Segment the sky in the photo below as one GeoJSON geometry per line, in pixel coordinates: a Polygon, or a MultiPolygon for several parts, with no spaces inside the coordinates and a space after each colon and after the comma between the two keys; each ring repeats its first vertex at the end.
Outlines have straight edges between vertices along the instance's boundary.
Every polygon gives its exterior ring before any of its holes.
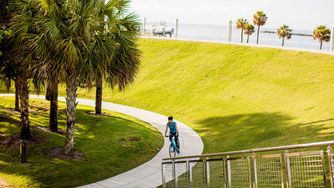
{"type": "Polygon", "coordinates": [[[245,18],[250,22],[252,22],[252,15],[259,10],[263,11],[268,17],[267,23],[264,27],[273,28],[277,28],[286,23],[290,28],[312,30],[319,25],[325,25],[328,27],[334,26],[334,0],[132,0],[131,5],[131,10],[136,12],[142,20],[145,16],[148,22],[158,22],[161,20],[165,20],[168,22],[174,22],[177,17],[180,23],[206,24],[213,25],[227,25],[229,20],[235,21],[239,18],[245,18]]]}

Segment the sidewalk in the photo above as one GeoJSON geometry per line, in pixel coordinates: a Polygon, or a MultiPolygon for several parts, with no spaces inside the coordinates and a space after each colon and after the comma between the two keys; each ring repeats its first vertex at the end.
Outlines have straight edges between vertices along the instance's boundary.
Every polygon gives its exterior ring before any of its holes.
{"type": "Polygon", "coordinates": [[[229,42],[216,40],[209,40],[193,39],[175,38],[161,37],[145,36],[141,36],[141,38],[163,40],[169,40],[184,41],[199,42],[210,43],[227,44],[244,46],[268,48],[272,48],[286,50],[298,51],[315,53],[331,55],[334,55],[334,51],[324,50],[313,49],[305,48],[292,47],[286,46],[269,45],[261,44],[245,43],[229,42]]]}

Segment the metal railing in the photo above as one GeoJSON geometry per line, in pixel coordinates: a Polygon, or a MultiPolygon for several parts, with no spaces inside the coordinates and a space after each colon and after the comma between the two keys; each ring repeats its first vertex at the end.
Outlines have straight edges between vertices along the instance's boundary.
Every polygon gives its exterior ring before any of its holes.
{"type": "Polygon", "coordinates": [[[330,187],[334,188],[333,182],[334,168],[334,152],[330,145],[334,145],[334,141],[313,143],[253,149],[237,151],[198,155],[177,157],[175,158],[165,158],[162,162],[162,183],[163,188],[171,187],[176,188],[192,187],[209,188],[221,187],[224,188],[243,188],[247,187],[252,188],[289,188],[296,187],[305,188],[309,187],[316,188],[330,187]],[[326,151],[323,150],[326,145],[327,147],[326,151]]]}

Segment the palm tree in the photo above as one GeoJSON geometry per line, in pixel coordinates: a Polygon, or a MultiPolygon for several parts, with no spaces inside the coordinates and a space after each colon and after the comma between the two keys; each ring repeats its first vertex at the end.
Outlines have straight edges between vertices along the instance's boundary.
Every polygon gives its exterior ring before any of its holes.
{"type": "Polygon", "coordinates": [[[1,45],[3,50],[3,54],[0,57],[0,78],[6,86],[8,93],[12,85],[12,81],[14,80],[15,92],[15,104],[14,111],[20,111],[20,107],[19,102],[20,104],[19,89],[20,89],[18,75],[19,77],[17,65],[13,62],[15,60],[12,48],[14,47],[12,39],[7,35],[8,39],[6,37],[1,45]]]}
{"type": "MultiPolygon", "coordinates": [[[[113,65],[112,60],[115,49],[113,47],[119,45],[114,43],[113,35],[109,32],[101,32],[101,28],[104,24],[99,12],[104,11],[109,17],[107,23],[114,24],[111,26],[107,26],[112,28],[118,20],[112,17],[114,14],[112,7],[125,5],[128,0],[117,0],[109,1],[105,7],[100,0],[85,1],[77,0],[69,0],[65,1],[61,0],[46,1],[28,0],[23,0],[18,3],[21,7],[22,11],[17,13],[13,29],[25,36],[24,40],[25,46],[29,46],[30,55],[39,58],[37,67],[47,72],[47,80],[55,79],[58,74],[66,83],[66,117],[67,121],[65,150],[65,154],[70,154],[74,145],[74,137],[77,90],[77,82],[83,78],[91,83],[93,79],[99,76],[111,78],[122,78],[122,67],[128,68],[127,66],[119,65],[113,65]]],[[[126,33],[127,27],[121,26],[120,29],[126,33]]],[[[131,17],[122,15],[126,19],[131,17]]]]}
{"type": "Polygon", "coordinates": [[[277,29],[277,34],[279,38],[282,38],[282,46],[284,46],[284,39],[286,38],[287,40],[291,38],[291,35],[292,29],[288,28],[290,27],[288,26],[284,24],[284,25],[277,29]]]}
{"type": "Polygon", "coordinates": [[[243,32],[245,28],[245,25],[248,24],[247,20],[242,18],[240,18],[236,23],[236,27],[237,29],[241,29],[241,44],[243,41],[243,32]]]}
{"type": "Polygon", "coordinates": [[[26,1],[18,1],[17,4],[22,11],[15,14],[13,24],[13,31],[23,39],[24,46],[29,46],[30,56],[42,59],[38,63],[38,67],[47,72],[47,80],[53,80],[55,75],[49,73],[59,72],[66,81],[66,101],[67,106],[66,111],[67,121],[65,154],[69,154],[73,148],[74,142],[74,133],[75,119],[77,90],[78,68],[84,64],[88,51],[91,47],[92,40],[94,42],[93,33],[93,29],[98,27],[98,23],[96,17],[98,1],[81,1],[75,0],[63,1],[59,0],[51,1],[44,1],[28,0],[26,1]]]}
{"type": "Polygon", "coordinates": [[[329,29],[324,25],[321,25],[317,27],[313,32],[313,38],[314,40],[319,39],[320,45],[320,51],[322,48],[323,41],[328,42],[330,39],[330,33],[331,33],[329,29]]]}
{"type": "MultiPolygon", "coordinates": [[[[14,111],[20,111],[20,107],[19,102],[20,104],[19,94],[19,90],[20,88],[18,78],[17,70],[16,66],[13,62],[14,58],[12,56],[13,54],[6,50],[12,48],[7,46],[2,56],[0,56],[0,78],[3,82],[6,87],[8,92],[9,92],[12,85],[12,80],[14,80],[15,92],[15,104],[14,111]]],[[[5,47],[7,43],[8,45],[8,40],[5,40],[5,44],[4,45],[5,47]]]]}
{"type": "Polygon", "coordinates": [[[267,20],[267,18],[266,14],[263,13],[263,11],[257,11],[256,14],[253,15],[254,20],[253,18],[253,20],[254,24],[258,26],[257,33],[257,43],[258,45],[259,38],[260,26],[266,25],[265,24],[267,20]]]}
{"type": "MultiPolygon", "coordinates": [[[[96,86],[96,99],[95,114],[101,114],[102,104],[102,75],[110,75],[104,79],[109,83],[111,87],[118,85],[119,89],[124,89],[125,86],[132,82],[134,78],[138,68],[139,62],[139,58],[140,54],[137,48],[136,41],[139,34],[138,32],[140,27],[139,22],[137,16],[132,13],[127,13],[129,1],[117,1],[118,5],[115,6],[115,2],[110,1],[105,7],[104,15],[101,17],[107,17],[106,24],[106,30],[103,31],[108,34],[112,37],[114,46],[114,53],[111,60],[111,64],[107,70],[109,70],[109,73],[105,74],[97,72],[96,86]]],[[[95,54],[91,57],[94,57],[99,54],[95,54]]]]}
{"type": "Polygon", "coordinates": [[[0,4],[0,42],[0,56],[0,77],[7,87],[8,92],[11,86],[12,80],[14,80],[15,86],[15,106],[14,110],[16,111],[20,111],[19,98],[19,82],[18,82],[16,69],[13,63],[12,64],[13,59],[13,55],[10,53],[12,48],[13,48],[13,42],[11,39],[10,33],[9,26],[10,21],[13,10],[12,11],[13,5],[12,7],[8,0],[3,0],[0,4]]]}
{"type": "MultiPolygon", "coordinates": [[[[11,82],[14,78],[15,84],[15,110],[20,111],[21,113],[21,121],[20,128],[21,126],[20,138],[24,140],[29,140],[31,135],[30,132],[30,125],[28,113],[29,97],[28,83],[28,79],[32,78],[31,67],[34,61],[29,55],[27,46],[21,45],[22,35],[20,36],[17,34],[20,32],[11,32],[10,37],[5,40],[1,47],[1,51],[4,51],[4,55],[0,59],[0,69],[2,74],[6,80],[6,84],[9,89],[11,82]]],[[[12,13],[15,9],[8,1],[4,1],[1,5],[1,27],[9,30],[10,21],[12,13]]],[[[35,83],[34,86],[36,86],[36,81],[32,81],[35,83]]]]}
{"type": "MultiPolygon", "coordinates": [[[[12,27],[12,38],[14,46],[11,50],[11,54],[13,55],[13,61],[10,63],[14,66],[17,75],[14,81],[18,82],[16,85],[16,93],[18,90],[19,99],[20,103],[21,121],[20,125],[21,127],[20,138],[23,140],[29,140],[31,136],[30,132],[29,109],[29,82],[33,83],[33,85],[38,94],[40,91],[40,87],[41,83],[39,78],[37,76],[36,71],[37,73],[36,65],[39,60],[34,58],[31,54],[30,47],[26,45],[24,32],[20,32],[23,30],[18,30],[18,27],[12,27]]],[[[13,24],[18,24],[18,18],[14,19],[13,17],[13,24]]],[[[28,30],[30,28],[24,28],[28,30]]]]}
{"type": "Polygon", "coordinates": [[[16,31],[12,33],[15,40],[15,46],[18,46],[16,47],[11,49],[14,59],[11,63],[12,66],[15,66],[15,70],[16,70],[18,75],[16,79],[15,78],[16,93],[18,93],[19,98],[16,102],[20,101],[20,105],[21,119],[20,128],[21,126],[20,138],[24,140],[29,140],[31,136],[30,131],[30,125],[28,113],[29,99],[29,88],[28,84],[30,79],[32,78],[31,75],[31,67],[34,61],[29,57],[27,48],[26,46],[22,46],[20,42],[22,38],[17,35],[16,31]]]}
{"type": "Polygon", "coordinates": [[[249,41],[249,36],[253,34],[255,31],[254,30],[254,26],[253,25],[248,23],[248,24],[245,25],[245,34],[247,34],[247,44],[249,41]]]}

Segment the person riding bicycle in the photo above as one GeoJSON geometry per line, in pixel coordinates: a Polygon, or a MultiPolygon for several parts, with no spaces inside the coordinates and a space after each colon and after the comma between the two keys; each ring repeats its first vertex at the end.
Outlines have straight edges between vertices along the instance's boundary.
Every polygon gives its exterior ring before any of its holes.
{"type": "Polygon", "coordinates": [[[173,117],[171,116],[168,117],[168,122],[166,126],[165,135],[166,138],[168,127],[170,130],[169,140],[172,141],[172,138],[175,137],[175,143],[177,148],[179,149],[179,142],[178,138],[179,134],[176,122],[173,121],[173,117]]]}

